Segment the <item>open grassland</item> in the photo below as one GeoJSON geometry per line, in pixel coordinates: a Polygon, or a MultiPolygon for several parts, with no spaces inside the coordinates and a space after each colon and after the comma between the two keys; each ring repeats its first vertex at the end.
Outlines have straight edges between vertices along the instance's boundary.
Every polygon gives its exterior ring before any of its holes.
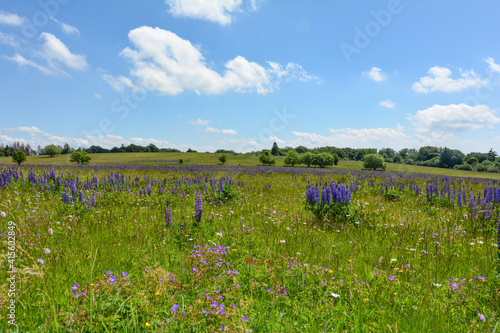
{"type": "MultiPolygon", "coordinates": [[[[14,327],[5,320],[11,311],[8,307],[15,299],[15,321],[19,332],[344,332],[491,332],[499,329],[500,281],[498,274],[498,228],[500,200],[500,182],[492,180],[352,170],[305,168],[197,166],[194,162],[209,164],[202,153],[194,155],[190,162],[187,154],[160,154],[150,160],[171,160],[182,158],[194,165],[154,167],[140,165],[150,154],[131,154],[93,155],[98,166],[68,167],[2,167],[0,179],[0,208],[1,252],[0,293],[2,330],[14,327]],[[342,211],[324,216],[312,213],[330,205],[342,211]],[[126,166],[101,165],[115,157],[126,166]],[[15,278],[15,297],[9,294],[11,276],[15,278]],[[338,188],[343,199],[339,206],[333,204],[338,188]],[[305,196],[309,184],[309,193],[321,193],[321,197],[305,196]],[[10,264],[16,265],[15,274],[11,273],[10,264]]],[[[347,166],[357,166],[352,162],[340,162],[347,166]]]]}
{"type": "MultiPolygon", "coordinates": [[[[148,166],[163,167],[179,165],[179,160],[183,158],[183,164],[188,165],[221,165],[218,159],[222,154],[208,153],[166,153],[113,153],[89,154],[92,158],[90,165],[125,165],[148,166]]],[[[473,177],[495,179],[500,179],[500,174],[496,173],[476,172],[411,165],[392,163],[387,163],[387,171],[411,172],[418,173],[425,173],[439,175],[448,175],[458,177],[473,177]]],[[[70,155],[60,155],[55,157],[41,156],[29,156],[26,164],[31,165],[76,165],[70,161],[70,155]]],[[[258,156],[247,154],[241,154],[233,155],[227,154],[228,160],[224,165],[235,166],[255,166],[260,165],[258,156]]],[[[330,168],[337,169],[356,169],[361,170],[363,167],[363,161],[340,161],[338,165],[330,168]]],[[[12,157],[0,157],[0,165],[16,165],[12,161],[12,157]]],[[[284,156],[280,156],[276,158],[276,166],[284,166],[284,156]]]]}

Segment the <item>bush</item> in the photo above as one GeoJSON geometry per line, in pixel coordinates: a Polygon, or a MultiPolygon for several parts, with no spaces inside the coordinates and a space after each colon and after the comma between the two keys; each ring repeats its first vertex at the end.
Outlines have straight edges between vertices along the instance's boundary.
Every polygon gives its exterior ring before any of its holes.
{"type": "Polygon", "coordinates": [[[479,172],[485,172],[487,171],[487,167],[484,165],[480,163],[477,163],[474,168],[474,171],[479,172]]]}
{"type": "Polygon", "coordinates": [[[260,162],[264,165],[272,165],[276,164],[276,160],[274,156],[272,155],[261,154],[259,158],[260,162]]]}
{"type": "Polygon", "coordinates": [[[323,168],[327,166],[332,166],[334,163],[334,158],[331,154],[327,153],[322,153],[315,155],[311,164],[319,166],[321,168],[323,168]]]}
{"type": "Polygon", "coordinates": [[[479,163],[479,160],[475,157],[469,157],[468,159],[467,157],[466,163],[470,165],[472,165],[476,163],[479,163]]]}
{"type": "Polygon", "coordinates": [[[500,169],[494,165],[490,165],[492,166],[487,167],[487,172],[490,173],[496,173],[500,172],[500,169]]]}
{"type": "Polygon", "coordinates": [[[414,163],[413,159],[409,158],[405,158],[404,160],[404,164],[413,165],[414,163]]]}
{"type": "Polygon", "coordinates": [[[311,165],[315,154],[314,154],[310,152],[305,152],[307,153],[302,154],[300,158],[300,163],[303,164],[307,165],[307,167],[311,167],[309,166],[311,165]]]}
{"type": "Polygon", "coordinates": [[[23,163],[23,162],[27,160],[27,159],[24,152],[20,150],[16,152],[12,155],[12,159],[14,163],[15,162],[19,165],[23,163]]]}
{"type": "Polygon", "coordinates": [[[436,156],[431,159],[427,160],[422,163],[423,166],[432,167],[439,167],[440,163],[440,157],[438,156],[436,156]]]}
{"type": "Polygon", "coordinates": [[[338,165],[339,159],[339,157],[337,153],[336,152],[333,156],[334,161],[334,165],[338,165]]]}
{"type": "Polygon", "coordinates": [[[87,155],[87,152],[83,151],[76,151],[72,153],[70,158],[70,162],[75,162],[78,164],[85,164],[89,162],[92,158],[91,156],[87,155]]]}
{"type": "Polygon", "coordinates": [[[386,164],[383,157],[381,155],[377,154],[367,154],[369,155],[365,155],[363,166],[365,167],[363,168],[377,170],[375,169],[380,168],[384,170],[386,169],[386,164]]]}
{"type": "Polygon", "coordinates": [[[181,157],[179,160],[180,165],[181,163],[182,165],[184,161],[181,157]]]}
{"type": "Polygon", "coordinates": [[[456,165],[452,168],[456,170],[471,171],[473,170],[471,165],[467,164],[463,164],[459,165],[456,165]]]}
{"type": "Polygon", "coordinates": [[[292,167],[295,165],[300,163],[300,157],[298,153],[294,150],[290,150],[287,154],[284,160],[285,165],[291,165],[292,167]]]}

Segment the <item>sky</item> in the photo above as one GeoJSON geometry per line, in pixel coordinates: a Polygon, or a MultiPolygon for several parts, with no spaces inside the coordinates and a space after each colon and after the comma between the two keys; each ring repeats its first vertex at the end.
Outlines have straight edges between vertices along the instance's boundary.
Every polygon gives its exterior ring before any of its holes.
{"type": "Polygon", "coordinates": [[[274,141],[280,146],[375,148],[418,148],[426,145],[481,152],[500,149],[500,47],[496,34],[500,29],[500,2],[493,0],[468,1],[396,0],[345,1],[337,0],[149,0],[100,0],[1,0],[0,5],[0,143],[8,144],[17,141],[37,146],[70,144],[73,148],[97,145],[108,148],[124,144],[155,145],[161,148],[194,149],[200,151],[227,149],[243,152],[270,149],[274,141]]]}

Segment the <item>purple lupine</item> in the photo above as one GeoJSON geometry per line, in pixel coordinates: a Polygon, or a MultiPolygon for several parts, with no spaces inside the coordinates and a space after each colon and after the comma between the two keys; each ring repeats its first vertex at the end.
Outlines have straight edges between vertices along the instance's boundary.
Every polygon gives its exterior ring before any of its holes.
{"type": "Polygon", "coordinates": [[[202,199],[201,194],[198,194],[195,200],[195,219],[197,223],[200,223],[201,221],[203,209],[202,208],[202,199]]]}
{"type": "MultiPolygon", "coordinates": [[[[498,249],[500,252],[500,210],[499,212],[498,223],[497,228],[498,244],[498,249]]],[[[499,255],[500,257],[500,253],[499,251],[499,255]]]]}
{"type": "Polygon", "coordinates": [[[70,204],[70,199],[69,195],[66,190],[67,189],[65,189],[62,195],[62,201],[67,204],[70,204]]]}
{"type": "Polygon", "coordinates": [[[172,218],[171,211],[169,207],[169,203],[167,200],[167,204],[165,212],[165,222],[167,227],[170,226],[172,226],[172,218]]]}

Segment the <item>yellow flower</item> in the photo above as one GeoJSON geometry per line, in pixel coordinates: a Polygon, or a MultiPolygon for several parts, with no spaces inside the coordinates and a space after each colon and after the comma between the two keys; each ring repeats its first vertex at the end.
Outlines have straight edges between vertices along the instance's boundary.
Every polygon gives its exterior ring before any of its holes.
{"type": "Polygon", "coordinates": [[[332,273],[333,273],[333,270],[330,270],[327,272],[332,273]]]}
{"type": "Polygon", "coordinates": [[[238,249],[232,249],[232,251],[238,251],[238,249]]]}
{"type": "Polygon", "coordinates": [[[369,298],[365,298],[364,301],[369,301],[369,298]]]}
{"type": "Polygon", "coordinates": [[[397,292],[394,292],[394,295],[397,295],[397,292]]]}
{"type": "Polygon", "coordinates": [[[403,270],[399,270],[399,272],[403,272],[403,270]]]}
{"type": "Polygon", "coordinates": [[[161,293],[162,292],[158,291],[154,294],[157,296],[161,295],[161,293]]]}
{"type": "Polygon", "coordinates": [[[152,325],[149,323],[144,324],[148,327],[152,325]]]}

